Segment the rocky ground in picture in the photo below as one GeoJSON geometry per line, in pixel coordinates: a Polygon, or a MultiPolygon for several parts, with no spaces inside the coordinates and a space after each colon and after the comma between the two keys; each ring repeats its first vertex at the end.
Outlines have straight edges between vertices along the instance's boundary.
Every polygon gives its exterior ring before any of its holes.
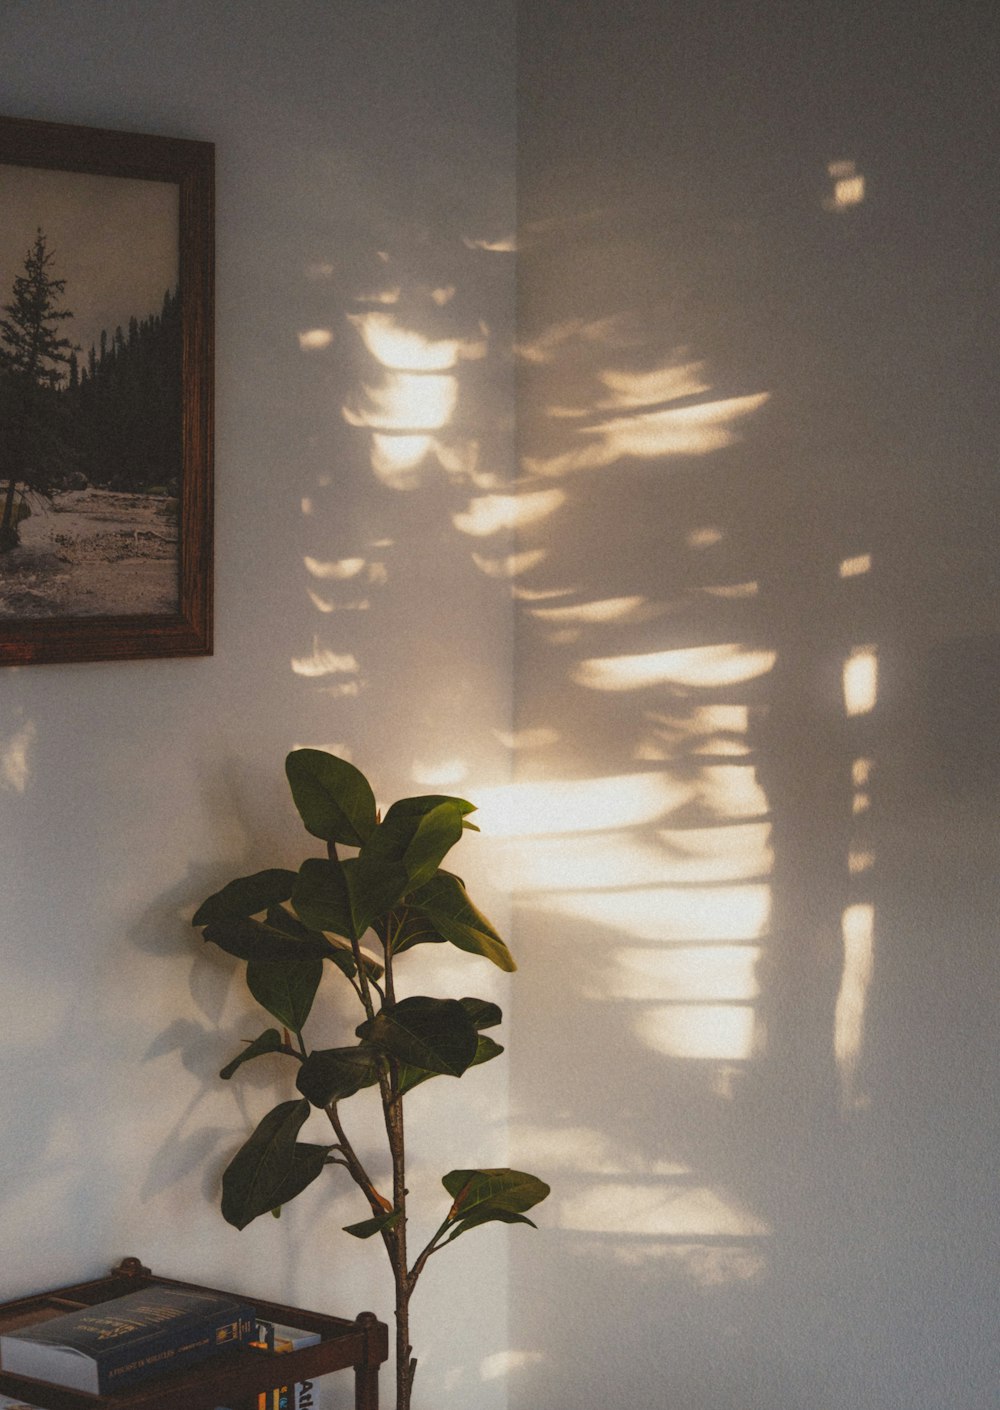
{"type": "Polygon", "coordinates": [[[177,499],[163,495],[121,493],[90,488],[57,494],[50,500],[33,498],[31,515],[20,522],[20,543],[0,557],[0,618],[32,618],[105,615],[164,615],[178,610],[178,550],[177,499]]]}

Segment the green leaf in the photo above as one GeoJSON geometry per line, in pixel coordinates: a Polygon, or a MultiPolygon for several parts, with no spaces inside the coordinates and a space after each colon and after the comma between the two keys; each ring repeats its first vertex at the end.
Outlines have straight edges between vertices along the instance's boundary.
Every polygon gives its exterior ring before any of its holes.
{"type": "Polygon", "coordinates": [[[204,940],[215,944],[228,953],[247,961],[296,962],[311,958],[329,958],[332,946],[325,937],[314,932],[306,932],[299,937],[289,934],[285,926],[277,926],[250,918],[233,917],[214,921],[203,930],[204,940]]]}
{"type": "MultiPolygon", "coordinates": [[[[405,1063],[400,1065],[398,1088],[399,1095],[402,1096],[427,1080],[440,1074],[415,1067],[405,1063]]],[[[485,1035],[479,1034],[476,1052],[470,1067],[480,1065],[500,1055],[505,1049],[485,1035]]]]}
{"type": "MultiPolygon", "coordinates": [[[[504,971],[511,972],[516,969],[516,964],[505,944],[485,916],[474,906],[460,880],[449,872],[441,871],[409,898],[410,905],[422,913],[441,937],[464,951],[486,957],[504,971]]],[[[413,939],[410,944],[420,942],[413,939]]]]}
{"type": "Polygon", "coordinates": [[[326,841],[360,847],[375,830],[377,816],[376,802],[370,785],[362,773],[346,761],[320,750],[300,749],[289,754],[286,760],[286,773],[295,803],[306,829],[313,835],[326,841]]]}
{"type": "Polygon", "coordinates": [[[247,964],[246,981],[251,994],[269,1013],[294,1032],[300,1033],[309,1013],[323,974],[323,960],[318,958],[309,958],[299,962],[251,961],[247,964]]]}
{"type": "Polygon", "coordinates": [[[474,1062],[478,1044],[478,1036],[475,1026],[458,1000],[444,1000],[421,996],[414,996],[384,1007],[376,1016],[358,1027],[358,1036],[377,1045],[396,1060],[436,1074],[459,1076],[474,1062]]]}
{"type": "MultiPolygon", "coordinates": [[[[393,932],[393,954],[398,954],[419,944],[428,943],[445,943],[445,937],[437,932],[429,918],[416,910],[409,903],[405,903],[402,909],[402,922],[393,932]]],[[[387,927],[378,921],[374,926],[384,945],[387,935],[387,927]]]]}
{"type": "Polygon", "coordinates": [[[382,1215],[348,1226],[344,1226],[344,1231],[360,1239],[366,1239],[385,1230],[392,1228],[398,1221],[400,1217],[400,1211],[392,1210],[382,1215]]]}
{"type": "Polygon", "coordinates": [[[263,1118],[254,1132],[233,1158],[223,1176],[222,1213],[227,1222],[239,1229],[245,1228],[253,1219],[290,1201],[319,1175],[331,1146],[297,1144],[296,1136],[310,1113],[309,1103],[303,1099],[281,1103],[263,1118]]]}
{"type": "Polygon", "coordinates": [[[281,1050],[283,1046],[282,1035],[275,1029],[269,1028],[256,1039],[251,1042],[241,1053],[220,1071],[219,1076],[225,1080],[229,1080],[240,1066],[245,1062],[263,1054],[272,1053],[281,1050]]]}
{"type": "Polygon", "coordinates": [[[303,863],[293,890],[292,902],[296,912],[307,926],[359,941],[375,920],[390,911],[403,895],[407,885],[406,871],[402,863],[358,858],[341,862],[336,859],[312,858],[303,863]]]}
{"type": "Polygon", "coordinates": [[[453,1198],[453,1204],[448,1216],[455,1226],[448,1242],[470,1229],[491,1221],[534,1224],[523,1213],[548,1196],[551,1188],[544,1182],[528,1173],[506,1168],[499,1169],[455,1170],[443,1177],[442,1183],[453,1198]]]}
{"type": "Polygon", "coordinates": [[[362,850],[362,857],[370,856],[402,863],[407,873],[409,888],[420,887],[435,874],[443,858],[462,836],[464,814],[472,809],[472,805],[461,799],[442,797],[428,797],[402,800],[391,808],[362,850]]]}
{"type": "Polygon", "coordinates": [[[466,800],[447,795],[422,795],[401,799],[391,805],[386,815],[385,821],[400,817],[419,818],[425,816],[443,804],[455,805],[462,816],[477,810],[476,806],[466,800]]]}
{"type": "Polygon", "coordinates": [[[231,918],[245,918],[267,910],[272,905],[289,899],[296,877],[296,872],[280,869],[268,869],[233,881],[202,903],[192,919],[193,926],[203,926],[215,921],[224,921],[231,918]]]}
{"type": "MultiPolygon", "coordinates": [[[[357,968],[350,943],[338,938],[331,939],[320,932],[309,929],[294,915],[282,906],[275,906],[267,915],[268,924],[286,934],[300,938],[308,937],[322,941],[329,947],[323,957],[329,960],[349,978],[353,979],[357,972],[357,968]]],[[[366,959],[366,968],[373,977],[378,978],[382,972],[382,967],[366,959]]]]}
{"type": "Polygon", "coordinates": [[[498,1005],[492,1002],[470,997],[465,997],[459,1000],[478,1031],[495,1026],[502,1021],[502,1012],[498,1005]]]}
{"type": "Polygon", "coordinates": [[[296,1080],[296,1087],[311,1104],[322,1108],[331,1103],[345,1099],[360,1090],[378,1083],[381,1053],[378,1049],[363,1043],[355,1046],[312,1051],[300,1067],[296,1080]]]}

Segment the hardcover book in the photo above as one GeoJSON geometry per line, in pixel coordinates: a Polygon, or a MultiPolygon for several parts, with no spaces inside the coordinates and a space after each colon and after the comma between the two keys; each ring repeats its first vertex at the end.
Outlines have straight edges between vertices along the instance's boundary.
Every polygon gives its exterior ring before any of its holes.
{"type": "MultiPolygon", "coordinates": [[[[319,1333],[258,1319],[256,1339],[254,1345],[278,1354],[290,1352],[319,1343],[321,1337],[319,1333]]],[[[307,1381],[288,1386],[280,1386],[259,1395],[258,1410],[318,1410],[319,1400],[313,1382],[307,1381]]]]}
{"type": "Polygon", "coordinates": [[[252,1307],[227,1295],[202,1290],[154,1285],[126,1296],[75,1311],[0,1336],[0,1364],[5,1371],[96,1394],[107,1394],[164,1372],[195,1363],[223,1348],[248,1344],[255,1334],[256,1318],[252,1307]]]}

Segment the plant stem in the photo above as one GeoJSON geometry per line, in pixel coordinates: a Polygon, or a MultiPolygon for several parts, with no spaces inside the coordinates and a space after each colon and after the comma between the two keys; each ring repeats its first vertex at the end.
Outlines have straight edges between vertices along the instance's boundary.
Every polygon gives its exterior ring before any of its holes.
{"type": "Polygon", "coordinates": [[[383,1109],[393,1168],[393,1207],[401,1215],[390,1233],[394,1243],[394,1251],[390,1255],[395,1280],[396,1370],[397,1410],[409,1410],[412,1386],[416,1363],[413,1359],[409,1336],[409,1301],[413,1286],[407,1267],[405,1159],[405,1138],[403,1104],[397,1092],[397,1070],[394,1062],[391,1073],[382,1086],[383,1109]]]}

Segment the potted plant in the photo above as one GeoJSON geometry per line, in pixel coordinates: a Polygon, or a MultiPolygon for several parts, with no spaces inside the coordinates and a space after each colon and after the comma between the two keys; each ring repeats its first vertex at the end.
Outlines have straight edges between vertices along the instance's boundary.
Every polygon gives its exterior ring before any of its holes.
{"type": "Polygon", "coordinates": [[[452,1169],[441,1180],[451,1200],[441,1222],[414,1257],[408,1246],[404,1097],[417,1086],[439,1075],[457,1077],[504,1051],[487,1032],[502,1020],[498,1005],[478,998],[396,997],[396,970],[404,955],[426,943],[448,943],[511,972],[516,966],[503,940],[470,899],[462,881],[440,864],[468,828],[473,805],[459,798],[434,795],[401,799],[381,818],[370,783],[354,765],[321,750],[299,749],[287,756],[286,771],[294,801],[307,831],[326,844],[326,855],[309,857],[297,871],[273,867],[233,881],[202,903],[192,920],[206,939],[245,963],[248,990],[281,1027],[269,1026],[221,1070],[226,1081],[245,1063],[264,1054],[284,1054],[293,1066],[297,1097],[277,1103],[226,1167],[222,1184],[222,1214],[239,1230],[263,1214],[275,1214],[329,1168],[344,1168],[363,1194],[370,1216],[345,1228],[357,1238],[380,1237],[391,1267],[395,1292],[396,1354],[396,1410],[409,1410],[416,1363],[409,1340],[409,1305],[428,1260],[460,1235],[490,1221],[532,1224],[525,1212],[547,1196],[550,1187],[532,1175],[509,1169],[452,1169]],[[391,1188],[381,1191],[348,1136],[341,1108],[350,1097],[370,1086],[379,1090],[391,1171],[391,1188]],[[321,981],[331,975],[358,1003],[361,1021],[343,1047],[309,1048],[303,1032],[321,981]],[[333,1132],[329,1145],[299,1141],[299,1133],[314,1108],[325,1112],[333,1132]],[[378,941],[375,955],[361,946],[370,932],[378,941]],[[341,859],[340,846],[357,850],[341,859]]]}

